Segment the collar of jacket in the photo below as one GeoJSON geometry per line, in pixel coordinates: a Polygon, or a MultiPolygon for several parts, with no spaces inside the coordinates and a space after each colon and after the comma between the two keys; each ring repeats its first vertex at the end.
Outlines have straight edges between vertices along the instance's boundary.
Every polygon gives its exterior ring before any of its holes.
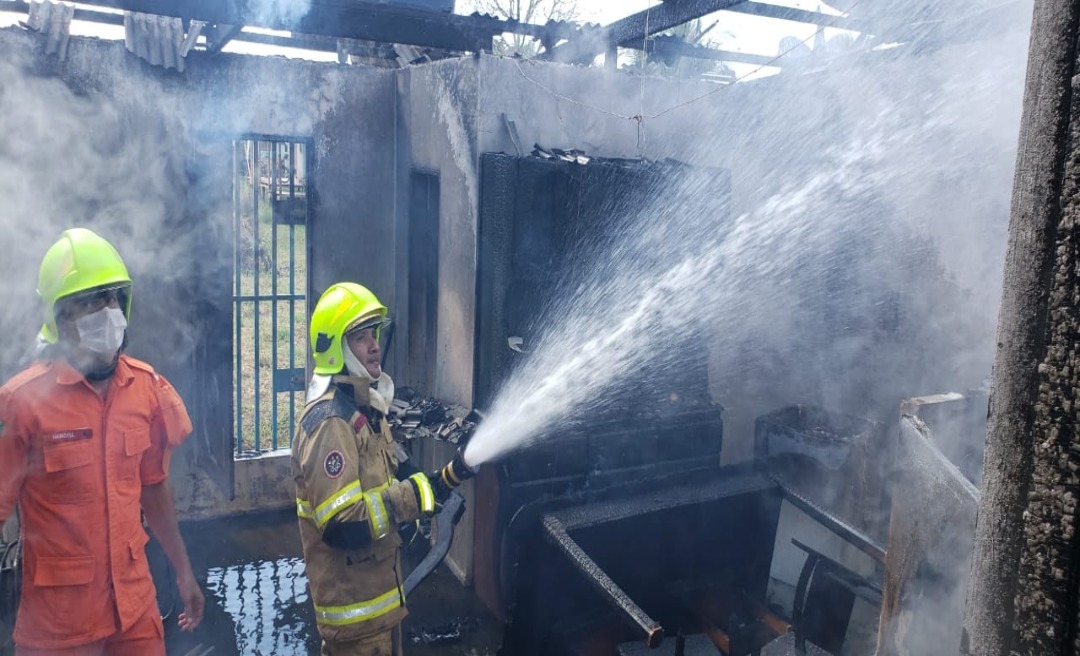
{"type": "MultiPolygon", "coordinates": [[[[56,382],[62,385],[74,385],[86,380],[85,376],[74,368],[63,359],[53,359],[52,366],[56,374],[56,382]]],[[[121,355],[118,360],[116,368],[112,376],[120,386],[125,386],[133,382],[134,376],[131,370],[126,363],[124,356],[121,355]]]]}
{"type": "Polygon", "coordinates": [[[348,396],[360,407],[369,407],[371,403],[369,391],[370,382],[350,375],[336,375],[331,378],[331,383],[348,396]]]}

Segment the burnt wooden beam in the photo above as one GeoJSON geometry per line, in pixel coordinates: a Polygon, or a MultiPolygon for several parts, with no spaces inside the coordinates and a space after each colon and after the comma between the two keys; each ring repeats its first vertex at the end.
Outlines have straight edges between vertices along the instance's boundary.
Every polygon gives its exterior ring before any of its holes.
{"type": "Polygon", "coordinates": [[[248,0],[191,0],[182,3],[171,0],[89,0],[86,4],[128,11],[206,21],[213,24],[242,25],[289,31],[313,35],[416,45],[463,51],[490,50],[492,36],[506,32],[534,34],[544,33],[544,27],[479,15],[465,16],[415,8],[352,0],[313,0],[310,10],[305,15],[292,19],[257,11],[248,0]]]}
{"type": "Polygon", "coordinates": [[[866,31],[866,23],[851,18],[763,3],[740,0],[668,0],[661,5],[634,14],[555,48],[549,54],[548,59],[566,62],[577,62],[588,61],[614,46],[642,49],[648,37],[717,11],[728,11],[855,31],[866,31]]]}
{"type": "Polygon", "coordinates": [[[621,46],[632,47],[635,41],[639,43],[647,37],[699,18],[713,12],[728,9],[741,3],[743,0],[669,0],[660,5],[628,16],[609,25],[613,41],[621,46]]]}
{"type": "Polygon", "coordinates": [[[569,534],[565,525],[556,517],[546,514],[541,520],[549,542],[557,548],[602,597],[609,604],[618,612],[621,619],[634,629],[649,648],[656,648],[664,639],[664,630],[661,624],[651,617],[625,592],[609,576],[580,546],[569,534]]]}
{"type": "Polygon", "coordinates": [[[804,10],[759,2],[746,1],[737,3],[726,9],[728,11],[770,18],[786,20],[840,29],[845,29],[862,32],[869,29],[868,25],[862,21],[842,16],[826,14],[821,12],[804,10]]]}
{"type": "Polygon", "coordinates": [[[713,12],[723,10],[739,3],[743,0],[669,0],[660,5],[631,15],[551,49],[547,55],[548,59],[564,62],[577,62],[590,60],[610,49],[611,45],[626,47],[641,47],[647,37],[672,28],[713,12]]]}
{"type": "Polygon", "coordinates": [[[783,57],[745,53],[713,48],[689,43],[673,36],[661,36],[648,39],[645,43],[645,52],[664,61],[679,57],[686,57],[718,61],[728,63],[741,63],[762,66],[769,66],[782,67],[791,65],[791,60],[783,57]]]}
{"type": "Polygon", "coordinates": [[[218,24],[209,27],[205,33],[207,45],[207,51],[214,54],[220,52],[227,44],[241,33],[243,25],[218,24]]]}

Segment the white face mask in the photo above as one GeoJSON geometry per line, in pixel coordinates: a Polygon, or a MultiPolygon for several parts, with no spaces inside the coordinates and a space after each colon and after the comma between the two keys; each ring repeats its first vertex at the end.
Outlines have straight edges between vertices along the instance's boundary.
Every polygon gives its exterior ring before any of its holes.
{"type": "Polygon", "coordinates": [[[75,322],[79,335],[79,349],[110,359],[115,356],[123,342],[127,323],[122,311],[117,308],[103,308],[98,311],[80,318],[75,322]]]}

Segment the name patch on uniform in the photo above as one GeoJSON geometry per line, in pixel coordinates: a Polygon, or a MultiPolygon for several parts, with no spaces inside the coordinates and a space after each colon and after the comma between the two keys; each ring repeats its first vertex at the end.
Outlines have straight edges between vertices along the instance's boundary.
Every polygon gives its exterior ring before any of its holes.
{"type": "Polygon", "coordinates": [[[91,438],[93,433],[91,428],[82,428],[72,430],[64,431],[52,434],[50,439],[54,442],[64,442],[82,440],[91,438]]]}
{"type": "Polygon", "coordinates": [[[325,472],[330,479],[335,479],[341,476],[344,470],[345,461],[342,453],[336,449],[326,455],[324,462],[324,468],[325,472]]]}

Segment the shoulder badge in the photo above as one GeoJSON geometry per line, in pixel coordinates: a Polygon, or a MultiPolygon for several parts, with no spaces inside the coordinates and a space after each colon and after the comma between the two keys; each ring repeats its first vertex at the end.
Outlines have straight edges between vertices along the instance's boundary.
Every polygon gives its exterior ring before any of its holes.
{"type": "Polygon", "coordinates": [[[334,450],[327,454],[324,460],[324,470],[327,476],[332,479],[336,479],[340,477],[344,471],[345,461],[342,451],[334,450]]]}

